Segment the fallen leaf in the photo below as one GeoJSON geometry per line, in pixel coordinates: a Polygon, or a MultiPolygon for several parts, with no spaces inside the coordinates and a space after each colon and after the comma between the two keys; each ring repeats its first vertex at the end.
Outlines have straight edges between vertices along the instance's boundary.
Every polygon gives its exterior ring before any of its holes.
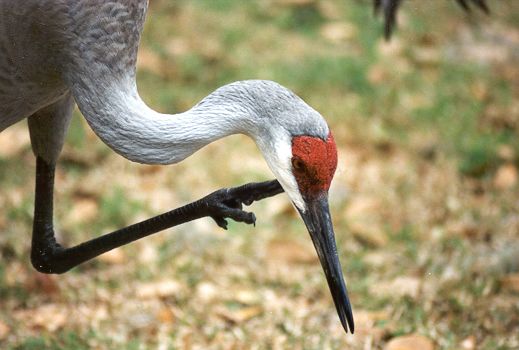
{"type": "Polygon", "coordinates": [[[99,206],[96,200],[92,198],[84,198],[76,201],[74,203],[71,210],[68,213],[65,219],[65,224],[71,226],[79,224],[86,223],[93,220],[98,216],[99,210],[99,206]]]}
{"type": "Polygon", "coordinates": [[[446,225],[446,231],[451,235],[459,236],[463,236],[467,238],[476,238],[480,234],[482,230],[481,226],[472,220],[463,220],[459,222],[454,222],[446,225]]]}
{"type": "Polygon", "coordinates": [[[169,307],[164,307],[159,310],[157,314],[157,318],[161,323],[172,324],[175,322],[175,316],[173,310],[169,307]]]}
{"type": "Polygon", "coordinates": [[[266,210],[268,216],[285,217],[296,217],[297,213],[294,209],[293,205],[288,201],[284,198],[280,196],[276,197],[272,197],[266,210]]]}
{"type": "Polygon", "coordinates": [[[518,180],[518,172],[516,167],[512,164],[506,164],[499,167],[494,178],[494,186],[499,189],[502,190],[508,189],[516,185],[518,180]]]}
{"type": "Polygon", "coordinates": [[[251,307],[246,307],[236,310],[229,310],[227,309],[218,311],[218,315],[224,319],[230,322],[238,324],[242,323],[254,317],[259,315],[263,312],[263,308],[260,306],[249,306],[251,307]]]}
{"type": "Polygon", "coordinates": [[[207,302],[208,301],[214,300],[218,295],[218,288],[213,284],[209,282],[202,282],[197,285],[196,295],[200,298],[200,299],[207,302]]]}
{"type": "Polygon", "coordinates": [[[519,292],[519,273],[513,273],[505,276],[501,279],[501,286],[505,289],[516,292],[519,292]]]}
{"type": "Polygon", "coordinates": [[[384,348],[386,350],[433,350],[434,346],[431,340],[421,335],[413,334],[414,335],[409,335],[397,337],[392,339],[388,342],[384,348]]]}
{"type": "Polygon", "coordinates": [[[470,89],[473,95],[477,100],[482,101],[488,98],[489,94],[487,85],[484,82],[480,81],[475,81],[470,87],[470,89]]]}
{"type": "Polygon", "coordinates": [[[389,252],[382,250],[377,250],[369,252],[363,256],[363,261],[366,263],[370,265],[375,268],[380,268],[395,261],[395,256],[389,252]]]}
{"type": "Polygon", "coordinates": [[[151,298],[157,298],[155,297],[163,298],[171,296],[176,295],[180,292],[182,288],[179,282],[172,280],[164,280],[156,282],[138,285],[136,294],[138,298],[144,299],[151,298]]]}
{"type": "Polygon", "coordinates": [[[30,277],[29,278],[30,273],[28,270],[26,265],[21,264],[21,262],[15,261],[11,261],[6,267],[4,273],[4,282],[6,286],[12,287],[17,285],[21,283],[26,284],[30,277]]]}
{"type": "Polygon", "coordinates": [[[46,304],[34,309],[26,309],[14,312],[13,314],[14,318],[24,323],[33,329],[38,330],[42,329],[50,332],[54,332],[63,327],[66,323],[69,316],[68,306],[56,304],[46,304]]]}
{"type": "Polygon", "coordinates": [[[149,49],[145,47],[141,47],[138,52],[137,64],[137,68],[140,69],[147,70],[155,74],[160,75],[162,74],[162,68],[163,64],[162,60],[158,54],[149,49]]]}
{"type": "Polygon", "coordinates": [[[384,66],[379,64],[376,64],[371,66],[367,74],[367,78],[370,83],[376,85],[383,83],[388,79],[389,75],[387,70],[384,66]]]}
{"type": "Polygon", "coordinates": [[[10,332],[10,327],[1,320],[0,321],[0,340],[1,340],[5,339],[10,332]]]}
{"type": "Polygon", "coordinates": [[[188,54],[191,50],[191,49],[188,42],[185,38],[173,38],[165,45],[165,49],[169,55],[174,57],[177,56],[182,56],[188,54]]]}
{"type": "MultiPolygon", "coordinates": [[[[90,168],[95,165],[98,161],[100,155],[96,152],[79,152],[69,149],[71,148],[66,147],[63,151],[60,156],[60,160],[65,162],[75,164],[82,167],[86,168],[90,168]]],[[[86,129],[90,131],[90,128],[86,129]]]]}
{"type": "Polygon", "coordinates": [[[252,290],[248,289],[237,289],[233,294],[232,298],[233,300],[245,305],[250,305],[259,303],[261,299],[260,295],[256,292],[252,290]]]}
{"type": "Polygon", "coordinates": [[[436,66],[440,63],[441,59],[441,54],[440,56],[439,50],[433,47],[418,47],[413,50],[413,57],[416,62],[421,65],[426,66],[432,66],[432,67],[436,66]]]}
{"type": "Polygon", "coordinates": [[[137,330],[141,330],[147,328],[151,328],[156,323],[156,319],[154,314],[149,312],[148,310],[141,310],[137,312],[130,312],[125,318],[129,325],[133,328],[137,330]]]}
{"type": "Polygon", "coordinates": [[[373,221],[361,220],[357,220],[349,223],[349,227],[355,239],[364,245],[371,247],[381,247],[387,245],[388,239],[384,231],[379,223],[373,221]]]}
{"type": "Polygon", "coordinates": [[[402,43],[400,39],[395,37],[394,39],[393,37],[391,41],[383,40],[379,40],[379,42],[377,46],[378,52],[381,56],[386,56],[384,57],[393,56],[397,56],[403,51],[403,47],[402,43]]]}
{"type": "Polygon", "coordinates": [[[337,20],[341,19],[342,15],[337,3],[332,1],[319,1],[317,5],[318,5],[319,11],[320,13],[325,19],[330,20],[337,20]]]}
{"type": "Polygon", "coordinates": [[[322,26],[320,30],[321,35],[326,39],[332,42],[337,43],[351,39],[355,37],[356,33],[356,27],[355,27],[349,23],[341,22],[330,22],[332,23],[327,23],[322,26]]]}
{"type": "Polygon", "coordinates": [[[355,310],[355,332],[362,337],[368,335],[373,338],[377,342],[381,340],[386,333],[387,329],[376,325],[380,321],[384,321],[389,319],[389,314],[385,311],[377,311],[355,310]]]}
{"type": "Polygon", "coordinates": [[[476,345],[476,340],[475,336],[471,335],[463,340],[460,344],[460,345],[462,349],[471,350],[475,349],[476,345]]]}
{"type": "Polygon", "coordinates": [[[274,239],[269,242],[267,248],[268,258],[277,261],[283,261],[293,263],[311,264],[318,261],[317,255],[313,249],[308,246],[304,245],[292,240],[284,239],[274,239]]]}
{"type": "Polygon", "coordinates": [[[345,213],[348,220],[353,220],[361,218],[371,217],[381,210],[382,205],[379,199],[374,197],[368,196],[356,196],[348,203],[347,208],[345,213]]]}
{"type": "Polygon", "coordinates": [[[99,260],[106,263],[116,265],[124,263],[126,260],[126,255],[123,250],[124,249],[118,248],[111,250],[99,256],[99,260]]]}
{"type": "Polygon", "coordinates": [[[377,198],[369,196],[357,196],[348,203],[345,214],[348,224],[352,234],[359,242],[368,246],[375,247],[385,246],[388,239],[383,229],[381,224],[376,218],[382,207],[381,201],[377,198]]]}
{"type": "Polygon", "coordinates": [[[279,0],[279,2],[281,5],[288,6],[307,6],[312,4],[316,2],[316,0],[279,0]]]}
{"type": "Polygon", "coordinates": [[[138,256],[139,261],[144,264],[153,264],[158,260],[159,256],[157,249],[157,247],[151,244],[143,244],[140,248],[138,256]]]}
{"type": "Polygon", "coordinates": [[[375,284],[370,288],[370,292],[376,295],[383,296],[394,297],[409,296],[415,299],[418,295],[420,290],[421,280],[415,277],[402,276],[398,277],[391,281],[381,282],[375,284]]]}
{"type": "Polygon", "coordinates": [[[192,349],[193,339],[193,333],[189,332],[190,333],[186,333],[182,338],[183,349],[192,349]]]}
{"type": "Polygon", "coordinates": [[[54,275],[45,274],[35,271],[26,279],[26,287],[29,291],[47,295],[51,295],[59,293],[60,290],[57,277],[58,276],[54,275]]]}
{"type": "Polygon", "coordinates": [[[500,145],[497,149],[497,155],[502,159],[506,161],[513,161],[515,157],[515,152],[514,148],[509,145],[500,145]]]}
{"type": "Polygon", "coordinates": [[[15,156],[19,154],[24,150],[30,147],[30,137],[27,128],[15,126],[2,131],[0,134],[0,157],[7,158],[15,156]]]}

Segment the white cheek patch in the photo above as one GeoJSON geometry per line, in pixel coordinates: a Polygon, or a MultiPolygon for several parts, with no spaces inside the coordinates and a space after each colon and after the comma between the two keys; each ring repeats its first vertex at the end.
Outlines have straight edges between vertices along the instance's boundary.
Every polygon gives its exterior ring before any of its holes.
{"type": "Polygon", "coordinates": [[[287,136],[281,134],[270,139],[275,143],[269,145],[263,144],[258,140],[257,144],[264,156],[267,163],[281,185],[297,209],[302,212],[306,212],[306,205],[299,190],[296,179],[293,174],[291,162],[292,154],[291,143],[287,136]],[[275,153],[271,152],[275,149],[275,153]]]}

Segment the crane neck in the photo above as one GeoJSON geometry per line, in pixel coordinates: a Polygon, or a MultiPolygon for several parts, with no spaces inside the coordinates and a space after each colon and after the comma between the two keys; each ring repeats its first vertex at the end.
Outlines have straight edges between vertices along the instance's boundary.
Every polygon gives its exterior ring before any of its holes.
{"type": "Polygon", "coordinates": [[[80,110],[96,134],[113,150],[127,159],[143,164],[170,164],[179,162],[211,142],[229,135],[241,133],[257,139],[262,119],[257,116],[257,110],[250,99],[237,98],[239,89],[230,89],[233,93],[216,90],[188,111],[176,114],[161,114],[148,107],[139,96],[134,80],[120,81],[116,84],[94,87],[90,84],[81,83],[73,85],[73,92],[80,110]]]}

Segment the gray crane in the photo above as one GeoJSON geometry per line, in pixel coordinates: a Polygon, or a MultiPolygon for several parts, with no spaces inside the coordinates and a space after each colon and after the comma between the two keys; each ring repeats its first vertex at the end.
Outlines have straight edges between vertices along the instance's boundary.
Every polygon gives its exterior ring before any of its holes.
{"type": "Polygon", "coordinates": [[[226,228],[228,218],[249,224],[256,223],[254,214],[243,210],[242,206],[267,197],[286,192],[306,224],[323,267],[340,320],[346,332],[354,330],[353,316],[338,256],[328,204],[328,191],[337,163],[337,152],[333,137],[323,117],[292,92],[275,82],[256,80],[235,82],[217,89],[188,111],[172,115],[161,114],[150,109],[141,99],[137,91],[135,70],[138,45],[148,5],[148,0],[0,0],[0,131],[27,117],[33,152],[36,157],[36,178],[31,260],[37,270],[44,273],[63,273],[75,266],[115,248],[170,227],[203,217],[212,217],[220,227],[226,228]],[[146,164],[169,164],[178,163],[209,143],[232,134],[245,134],[254,140],[277,180],[247,184],[239,187],[222,189],[192,203],[138,223],[98,237],[73,247],[65,248],[56,241],[53,225],[53,200],[55,167],[71,117],[75,102],[92,129],[113,150],[129,160],[146,164]]]}
{"type": "MultiPolygon", "coordinates": [[[[256,223],[254,214],[243,210],[243,205],[285,192],[299,212],[308,229],[324,271],[340,320],[346,332],[354,330],[353,316],[338,256],[328,204],[328,191],[337,163],[337,153],[332,134],[322,116],[289,90],[274,82],[257,80],[235,82],[217,89],[188,111],[172,115],[160,114],[147,107],[137,92],[135,71],[138,46],[148,4],[148,0],[0,0],[0,131],[27,117],[33,151],[36,157],[35,205],[31,249],[31,262],[38,271],[45,273],[61,273],[110,250],[162,230],[203,217],[212,217],[220,227],[226,228],[228,218],[249,224],[256,223]],[[62,247],[56,240],[53,224],[53,199],[55,166],[61,151],[75,102],[95,133],[113,150],[129,160],[146,164],[173,164],[181,161],[209,143],[232,134],[245,134],[254,140],[277,180],[218,190],[195,202],[69,248],[62,247]]],[[[386,35],[390,34],[400,0],[374,0],[375,9],[383,9],[386,21],[386,35]]],[[[484,0],[457,0],[465,9],[470,1],[486,10],[484,0]]]]}

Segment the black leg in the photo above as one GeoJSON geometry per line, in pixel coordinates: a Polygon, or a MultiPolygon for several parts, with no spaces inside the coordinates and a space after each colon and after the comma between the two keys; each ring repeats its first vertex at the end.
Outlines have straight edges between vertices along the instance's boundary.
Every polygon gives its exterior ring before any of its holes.
{"type": "Polygon", "coordinates": [[[63,248],[56,242],[53,225],[53,194],[55,165],[46,163],[42,158],[37,157],[35,203],[31,257],[32,264],[39,271],[45,273],[63,273],[74,267],[103,253],[159,231],[200,218],[208,216],[212,217],[220,227],[227,228],[226,218],[230,218],[236,221],[254,224],[256,220],[254,214],[242,210],[242,204],[248,205],[254,202],[284,192],[277,180],[248,184],[238,187],[218,190],[199,200],[168,212],[93,239],[70,248],[63,248]]]}

